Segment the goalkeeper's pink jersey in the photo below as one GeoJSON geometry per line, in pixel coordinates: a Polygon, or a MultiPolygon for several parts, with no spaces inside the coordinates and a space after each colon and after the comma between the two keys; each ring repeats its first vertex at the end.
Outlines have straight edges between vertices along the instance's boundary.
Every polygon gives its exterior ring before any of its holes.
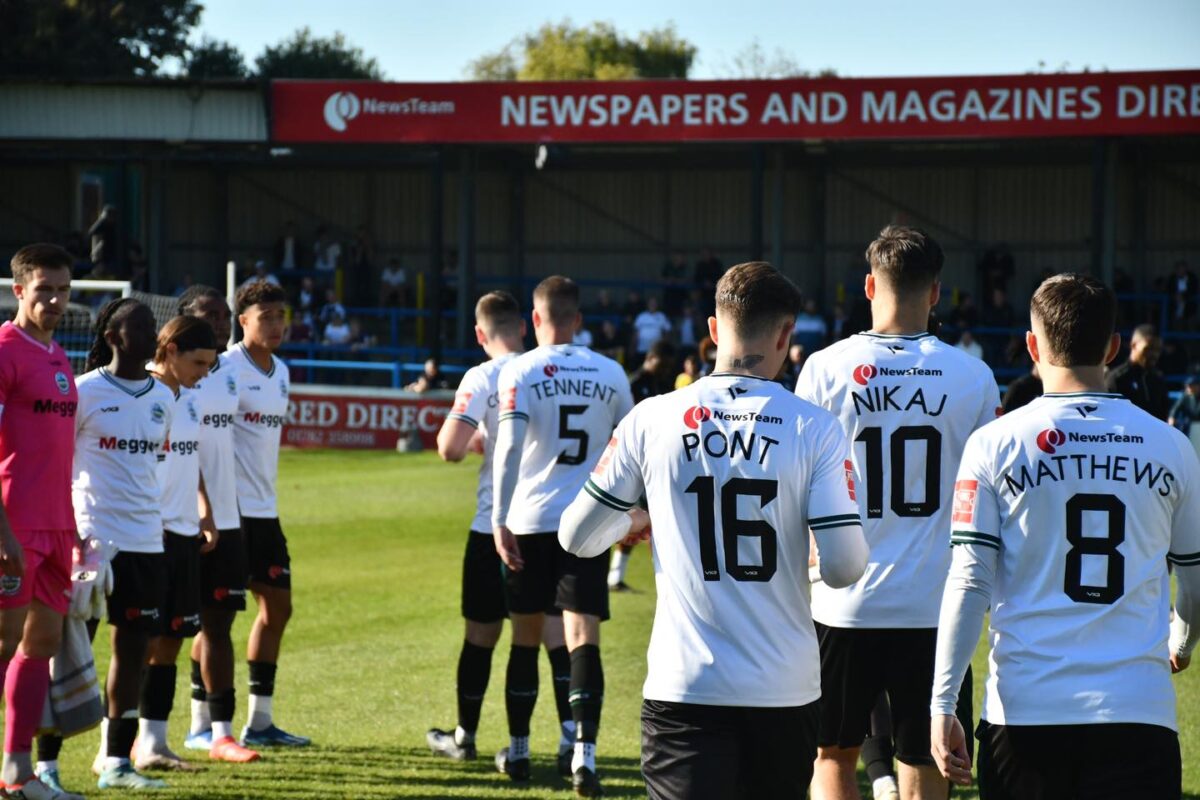
{"type": "Polygon", "coordinates": [[[71,500],[71,483],[78,395],[68,357],[59,344],[52,342],[46,346],[9,322],[0,325],[0,491],[11,528],[16,531],[51,530],[75,531],[75,523],[71,500]]]}

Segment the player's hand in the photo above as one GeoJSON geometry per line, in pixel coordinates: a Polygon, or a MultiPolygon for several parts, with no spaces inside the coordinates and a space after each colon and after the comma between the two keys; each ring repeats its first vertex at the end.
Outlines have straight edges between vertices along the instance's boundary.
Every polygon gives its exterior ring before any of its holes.
{"type": "Polygon", "coordinates": [[[467,450],[472,453],[482,455],[484,452],[484,440],[481,432],[477,431],[471,437],[468,443],[467,450]]]}
{"type": "Polygon", "coordinates": [[[506,526],[500,525],[493,528],[495,546],[498,554],[505,565],[511,571],[518,572],[522,570],[524,565],[520,552],[517,538],[506,526]]]}
{"type": "Polygon", "coordinates": [[[201,555],[205,555],[212,552],[215,548],[219,539],[219,532],[212,520],[202,520],[200,534],[203,538],[203,542],[198,550],[201,555]]]}
{"type": "Polygon", "coordinates": [[[105,606],[105,599],[113,590],[113,577],[111,562],[117,551],[113,545],[89,537],[78,545],[75,555],[75,567],[72,574],[72,593],[69,612],[71,616],[82,620],[97,619],[102,616],[105,606]]]}
{"type": "Polygon", "coordinates": [[[11,578],[23,578],[25,568],[23,550],[10,530],[6,526],[0,533],[0,573],[11,578]]]}
{"type": "Polygon", "coordinates": [[[967,786],[971,784],[971,760],[966,747],[966,736],[960,721],[953,715],[934,715],[931,720],[931,751],[940,772],[953,784],[967,786]]]}
{"type": "Polygon", "coordinates": [[[1191,657],[1172,654],[1170,658],[1170,662],[1172,674],[1177,674],[1187,669],[1190,664],[1191,657]]]}
{"type": "Polygon", "coordinates": [[[623,546],[633,547],[640,542],[649,540],[651,533],[649,511],[636,507],[627,512],[632,521],[629,533],[619,542],[623,546]]]}

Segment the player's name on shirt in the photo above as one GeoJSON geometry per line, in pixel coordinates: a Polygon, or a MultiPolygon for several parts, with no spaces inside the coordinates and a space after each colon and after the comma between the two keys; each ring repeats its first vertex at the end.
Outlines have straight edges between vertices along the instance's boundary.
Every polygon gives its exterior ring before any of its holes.
{"type": "MultiPolygon", "coordinates": [[[[683,432],[681,436],[684,458],[690,463],[706,456],[712,458],[751,461],[761,465],[767,460],[773,447],[778,446],[782,440],[760,430],[737,428],[729,430],[713,427],[702,432],[683,432]]],[[[732,424],[783,426],[783,417],[748,411],[731,412],[694,405],[685,412],[685,425],[699,429],[709,420],[732,424]]]]}
{"type": "Polygon", "coordinates": [[[594,399],[607,403],[617,397],[618,387],[598,380],[601,372],[599,368],[585,365],[575,366],[548,364],[544,371],[546,377],[541,380],[530,381],[527,385],[535,400],[542,400],[562,395],[568,395],[579,398],[594,399]]]}
{"type": "Polygon", "coordinates": [[[1115,432],[1093,433],[1064,432],[1056,428],[1049,428],[1038,434],[1037,447],[1042,452],[1033,463],[1016,463],[1003,470],[999,476],[1003,482],[1001,493],[1014,496],[1047,483],[1058,483],[1066,481],[1098,481],[1134,484],[1165,497],[1170,495],[1176,484],[1176,477],[1171,470],[1149,456],[1143,457],[1101,452],[1056,453],[1065,444],[1145,444],[1145,436],[1115,432]]]}

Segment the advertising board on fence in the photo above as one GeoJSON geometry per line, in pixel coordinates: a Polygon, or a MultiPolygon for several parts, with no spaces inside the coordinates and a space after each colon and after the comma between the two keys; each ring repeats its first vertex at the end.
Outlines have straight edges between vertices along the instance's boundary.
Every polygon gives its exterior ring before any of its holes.
{"type": "Polygon", "coordinates": [[[1200,71],[1191,71],[892,78],[826,78],[770,80],[669,80],[441,83],[410,84],[362,81],[272,81],[271,89],[272,140],[282,143],[490,143],[748,141],[1052,137],[1056,136],[1116,136],[1200,133],[1200,71]]]}
{"type": "Polygon", "coordinates": [[[420,394],[398,390],[308,385],[298,384],[291,387],[287,418],[282,435],[282,445],[297,447],[361,449],[394,449],[401,439],[408,440],[415,431],[425,449],[436,449],[437,432],[453,403],[454,392],[437,391],[420,394]]]}

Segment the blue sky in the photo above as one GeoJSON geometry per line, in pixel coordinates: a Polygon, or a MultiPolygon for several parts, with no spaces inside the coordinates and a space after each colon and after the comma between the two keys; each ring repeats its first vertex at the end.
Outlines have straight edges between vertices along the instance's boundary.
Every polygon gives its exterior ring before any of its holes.
{"type": "Polygon", "coordinates": [[[435,0],[387,2],[380,0],[206,0],[199,33],[234,42],[251,61],[265,45],[277,42],[305,24],[323,36],[338,31],[379,61],[389,80],[397,81],[450,81],[463,79],[466,64],[478,55],[498,49],[519,34],[567,17],[579,24],[606,19],[628,34],[673,22],[681,35],[699,47],[693,78],[734,77],[733,57],[755,40],[769,54],[780,50],[806,70],[830,67],[849,77],[1021,73],[1036,70],[1041,60],[1051,72],[1062,67],[1119,70],[1200,68],[1200,0],[1005,0],[989,3],[954,0],[863,0],[743,2],[616,0],[563,3],[559,12],[545,10],[552,4],[435,0]]]}

